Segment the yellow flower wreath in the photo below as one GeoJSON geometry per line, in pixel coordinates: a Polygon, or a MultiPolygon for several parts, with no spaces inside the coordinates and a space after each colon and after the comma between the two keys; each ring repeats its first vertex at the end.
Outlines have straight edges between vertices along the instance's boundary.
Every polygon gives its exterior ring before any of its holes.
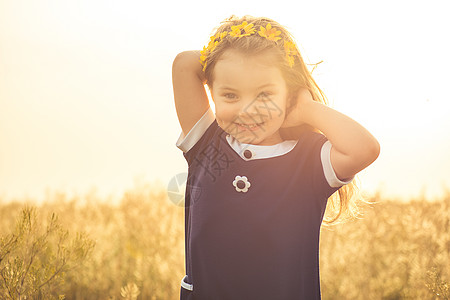
{"type": "MultiPolygon", "coordinates": [[[[239,38],[252,35],[256,33],[256,30],[253,23],[248,23],[247,21],[243,21],[240,25],[231,26],[231,32],[225,31],[217,34],[210,37],[210,41],[206,47],[204,46],[200,53],[200,62],[203,66],[203,71],[205,71],[207,64],[207,58],[209,54],[211,54],[222,41],[228,35],[235,38],[239,38]]],[[[258,32],[259,36],[260,36],[276,43],[281,39],[280,35],[281,31],[277,30],[269,23],[267,23],[266,27],[260,26],[260,30],[258,32]]],[[[286,59],[290,67],[293,67],[295,63],[295,57],[297,53],[294,43],[284,40],[284,47],[286,54],[286,59]]]]}

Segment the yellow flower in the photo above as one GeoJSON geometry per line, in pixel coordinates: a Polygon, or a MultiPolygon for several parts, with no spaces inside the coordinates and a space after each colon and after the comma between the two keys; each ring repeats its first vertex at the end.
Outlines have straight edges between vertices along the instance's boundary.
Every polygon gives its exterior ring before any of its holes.
{"type": "Polygon", "coordinates": [[[241,29],[236,27],[237,26],[232,26],[232,31],[230,32],[230,36],[234,37],[238,37],[241,33],[241,29]]]}
{"type": "Polygon", "coordinates": [[[225,31],[224,32],[216,34],[216,37],[220,39],[220,40],[224,40],[222,39],[229,34],[227,33],[229,32],[225,31]]]}
{"type": "Polygon", "coordinates": [[[244,26],[242,27],[244,30],[245,34],[243,34],[244,36],[254,34],[255,32],[255,28],[253,28],[254,24],[250,23],[252,24],[246,24],[248,23],[244,21],[242,25],[244,26]],[[245,26],[244,24],[245,22],[245,26]]]}
{"type": "Polygon", "coordinates": [[[205,62],[207,57],[207,55],[202,53],[201,52],[200,61],[201,63],[205,62]]]}
{"type": "Polygon", "coordinates": [[[209,52],[208,48],[204,46],[203,48],[204,49],[200,51],[200,58],[199,62],[204,66],[203,71],[206,67],[206,65],[207,61],[206,63],[207,56],[209,53],[209,52]]]}
{"type": "Polygon", "coordinates": [[[286,58],[290,67],[293,67],[295,63],[295,57],[293,56],[286,55],[286,58]]]}
{"type": "Polygon", "coordinates": [[[207,56],[213,52],[223,39],[228,33],[229,32],[225,31],[221,33],[217,33],[215,36],[211,36],[208,45],[203,47],[203,50],[200,51],[200,62],[203,66],[203,71],[204,71],[207,65],[207,56]]]}
{"type": "Polygon", "coordinates": [[[243,23],[239,25],[231,26],[231,30],[232,30],[229,34],[230,36],[237,37],[249,36],[255,33],[255,29],[253,28],[254,24],[250,23],[249,25],[247,21],[244,21],[243,23]],[[244,32],[241,31],[243,30],[244,32]]]}
{"type": "Polygon", "coordinates": [[[213,52],[219,43],[219,41],[212,41],[214,42],[210,42],[210,45],[209,43],[207,50],[208,48],[209,53],[213,52]]]}
{"type": "Polygon", "coordinates": [[[275,42],[281,38],[277,36],[281,34],[281,31],[279,31],[272,27],[270,23],[268,23],[265,28],[262,26],[260,26],[260,31],[258,31],[259,35],[266,38],[267,39],[275,42]]]}
{"type": "Polygon", "coordinates": [[[294,43],[288,41],[284,41],[284,51],[286,51],[286,54],[289,55],[293,55],[297,54],[295,50],[295,46],[294,43]]]}
{"type": "Polygon", "coordinates": [[[230,36],[237,37],[241,34],[241,31],[242,25],[245,23],[241,23],[243,24],[232,26],[231,25],[231,29],[230,36]]]}
{"type": "Polygon", "coordinates": [[[202,70],[205,71],[207,65],[206,56],[200,56],[200,60],[199,61],[202,66],[203,66],[202,70]]]}
{"type": "Polygon", "coordinates": [[[291,68],[294,65],[295,61],[295,57],[297,54],[295,46],[293,42],[288,41],[284,41],[284,47],[286,54],[286,58],[291,68]]]}

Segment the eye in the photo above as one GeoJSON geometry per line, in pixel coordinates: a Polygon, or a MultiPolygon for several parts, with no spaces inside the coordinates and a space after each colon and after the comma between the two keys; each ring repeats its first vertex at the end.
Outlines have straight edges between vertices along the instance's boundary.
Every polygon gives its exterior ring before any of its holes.
{"type": "Polygon", "coordinates": [[[272,95],[268,92],[261,92],[258,96],[259,99],[264,100],[269,100],[269,96],[272,95]]]}
{"type": "Polygon", "coordinates": [[[237,99],[237,96],[235,94],[231,93],[227,93],[223,95],[227,100],[233,100],[237,99]]]}

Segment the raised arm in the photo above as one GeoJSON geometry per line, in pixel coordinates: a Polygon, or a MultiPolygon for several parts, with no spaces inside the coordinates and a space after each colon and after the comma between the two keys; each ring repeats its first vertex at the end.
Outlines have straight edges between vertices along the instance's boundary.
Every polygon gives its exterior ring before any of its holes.
{"type": "Polygon", "coordinates": [[[200,57],[200,51],[187,51],[179,53],[174,60],[172,67],[172,78],[175,104],[178,117],[183,133],[186,135],[196,123],[209,108],[209,103],[204,86],[206,82],[199,59],[200,57]]]}
{"type": "Polygon", "coordinates": [[[283,126],[294,126],[306,123],[323,132],[332,145],[331,154],[331,163],[336,174],[341,180],[348,179],[371,164],[378,157],[380,150],[380,146],[377,140],[373,137],[371,133],[358,123],[349,117],[325,105],[313,100],[309,91],[305,89],[298,94],[298,103],[297,108],[293,110],[283,126]]]}

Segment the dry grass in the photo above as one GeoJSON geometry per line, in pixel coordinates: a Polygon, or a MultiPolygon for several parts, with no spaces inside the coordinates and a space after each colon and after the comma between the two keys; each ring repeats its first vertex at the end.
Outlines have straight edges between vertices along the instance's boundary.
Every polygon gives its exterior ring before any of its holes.
{"type": "Polygon", "coordinates": [[[443,199],[435,202],[418,201],[402,202],[377,199],[378,203],[365,209],[365,213],[362,219],[334,227],[330,229],[323,229],[321,237],[321,261],[322,287],[324,299],[448,299],[450,295],[449,287],[450,279],[450,194],[443,199]]]}
{"type": "MultiPolygon", "coordinates": [[[[179,299],[180,279],[184,276],[184,209],[168,200],[165,187],[146,184],[125,193],[119,205],[106,204],[100,199],[68,199],[62,194],[53,197],[37,207],[38,217],[44,220],[53,213],[57,214],[62,227],[71,233],[84,232],[96,243],[91,255],[86,258],[74,272],[65,272],[63,284],[59,284],[54,296],[65,295],[65,299],[179,299]]],[[[379,203],[365,209],[364,218],[322,230],[320,261],[323,299],[448,299],[450,278],[450,194],[436,202],[415,201],[399,202],[376,199],[379,203]]],[[[0,205],[0,236],[4,237],[12,231],[23,207],[21,202],[0,205]]]]}

